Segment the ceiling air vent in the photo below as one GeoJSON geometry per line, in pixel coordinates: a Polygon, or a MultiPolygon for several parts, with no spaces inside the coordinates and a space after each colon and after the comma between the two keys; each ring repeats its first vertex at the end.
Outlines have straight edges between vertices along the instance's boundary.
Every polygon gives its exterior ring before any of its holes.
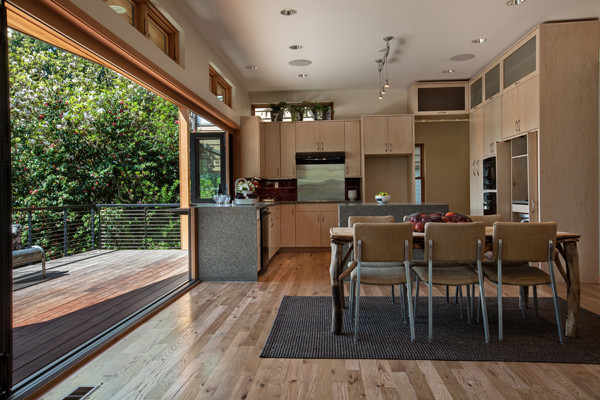
{"type": "Polygon", "coordinates": [[[98,388],[98,386],[81,386],[77,388],[71,393],[62,400],[82,400],[87,398],[94,390],[98,388]]]}

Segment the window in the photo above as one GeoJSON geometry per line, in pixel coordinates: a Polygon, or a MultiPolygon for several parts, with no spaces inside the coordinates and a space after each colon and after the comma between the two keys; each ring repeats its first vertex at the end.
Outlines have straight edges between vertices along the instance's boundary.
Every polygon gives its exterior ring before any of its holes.
{"type": "Polygon", "coordinates": [[[116,13],[120,15],[149,39],[166,54],[178,63],[178,32],[175,28],[165,17],[160,11],[147,0],[104,0],[116,13]]]}
{"type": "Polygon", "coordinates": [[[209,66],[209,78],[210,91],[217,96],[217,98],[223,102],[230,107],[232,106],[232,91],[231,87],[223,77],[213,68],[209,66]]]}
{"type": "Polygon", "coordinates": [[[424,173],[424,144],[416,144],[415,147],[415,203],[422,203],[425,199],[424,173]]]}
{"type": "MultiPolygon", "coordinates": [[[[334,108],[334,102],[329,102],[319,103],[319,109],[316,111],[319,116],[315,119],[313,108],[305,103],[286,103],[286,107],[295,106],[300,107],[304,106],[305,108],[302,119],[304,121],[312,121],[318,119],[321,120],[333,120],[334,108]]],[[[271,108],[269,104],[264,103],[260,104],[251,104],[251,115],[261,117],[261,121],[276,121],[275,117],[271,115],[271,108]]],[[[292,115],[289,109],[285,109],[281,121],[293,121],[292,115]]],[[[297,117],[295,120],[299,120],[297,117]]]]}

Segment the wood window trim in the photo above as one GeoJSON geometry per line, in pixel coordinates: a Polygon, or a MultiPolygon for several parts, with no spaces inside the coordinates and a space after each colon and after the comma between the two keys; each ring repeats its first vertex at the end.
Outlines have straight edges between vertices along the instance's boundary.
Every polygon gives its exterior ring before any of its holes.
{"type": "Polygon", "coordinates": [[[39,38],[51,44],[91,60],[116,71],[139,84],[180,106],[195,112],[227,131],[236,132],[240,130],[240,126],[208,102],[199,96],[122,39],[80,9],[68,0],[11,0],[7,3],[8,23],[9,27],[39,38]]]}
{"type": "MultiPolygon", "coordinates": [[[[147,0],[130,0],[134,5],[133,26],[144,35],[149,38],[148,22],[150,21],[161,30],[167,39],[166,49],[165,53],[176,62],[179,63],[179,32],[157,8],[147,0]]],[[[103,0],[106,2],[109,0],[103,0]]]]}
{"type": "Polygon", "coordinates": [[[218,85],[224,88],[225,92],[223,97],[223,101],[227,106],[232,107],[232,88],[230,84],[211,66],[209,66],[209,79],[210,91],[218,97],[218,85]]]}

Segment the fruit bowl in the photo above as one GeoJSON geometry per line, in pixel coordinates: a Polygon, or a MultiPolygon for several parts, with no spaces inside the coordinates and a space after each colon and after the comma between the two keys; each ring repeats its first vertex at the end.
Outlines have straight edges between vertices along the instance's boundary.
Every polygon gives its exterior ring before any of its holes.
{"type": "Polygon", "coordinates": [[[385,204],[389,202],[391,198],[391,196],[389,195],[376,195],[375,198],[378,204],[385,204]]]}

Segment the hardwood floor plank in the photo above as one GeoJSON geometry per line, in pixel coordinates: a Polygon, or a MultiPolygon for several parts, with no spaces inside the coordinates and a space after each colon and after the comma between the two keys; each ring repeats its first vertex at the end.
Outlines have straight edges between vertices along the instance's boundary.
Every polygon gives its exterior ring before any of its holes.
{"type": "MultiPolygon", "coordinates": [[[[552,399],[559,398],[600,399],[600,365],[546,364],[523,363],[398,360],[264,359],[259,357],[283,296],[329,296],[331,292],[328,269],[330,260],[328,252],[284,252],[276,255],[256,283],[212,282],[201,283],[45,394],[46,400],[63,399],[76,385],[102,385],[92,396],[91,400],[143,398],[156,399],[358,399],[552,399]]],[[[584,284],[582,288],[582,303],[593,312],[600,313],[600,298],[596,285],[584,284]]],[[[367,295],[390,296],[389,286],[378,287],[365,285],[361,290],[367,295]]],[[[516,296],[518,289],[507,287],[506,296],[516,296]]],[[[551,296],[550,291],[540,288],[539,296],[551,296]]],[[[434,295],[444,295],[444,289],[434,288],[434,295]]],[[[485,286],[489,296],[496,290],[491,286],[485,286]]],[[[427,289],[422,286],[421,297],[426,295],[427,289]]],[[[564,296],[564,286],[558,290],[564,296]]]]}

